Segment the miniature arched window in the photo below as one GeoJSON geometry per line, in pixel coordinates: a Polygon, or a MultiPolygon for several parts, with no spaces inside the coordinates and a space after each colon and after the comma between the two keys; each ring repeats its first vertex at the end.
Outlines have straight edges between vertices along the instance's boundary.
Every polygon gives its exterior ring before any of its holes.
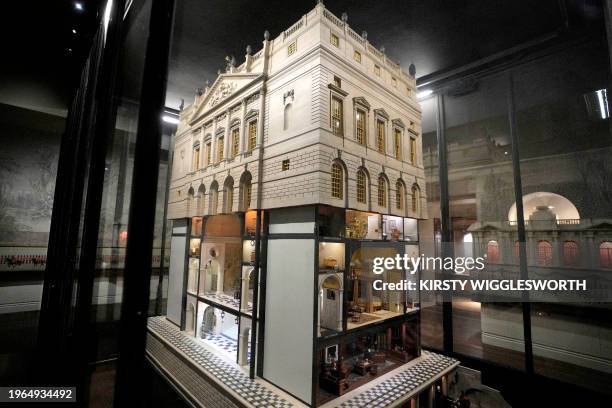
{"type": "Polygon", "coordinates": [[[564,265],[569,266],[576,266],[578,263],[578,244],[573,241],[565,241],[563,244],[563,253],[564,265]]]}
{"type": "Polygon", "coordinates": [[[190,187],[188,191],[188,201],[187,206],[188,204],[188,211],[192,211],[191,210],[193,206],[194,195],[194,191],[193,187],[190,187]]]}
{"type": "Polygon", "coordinates": [[[400,210],[404,209],[405,186],[405,184],[404,183],[401,179],[396,182],[396,209],[400,210]]]}
{"type": "Polygon", "coordinates": [[[552,244],[548,241],[543,240],[538,242],[537,247],[537,266],[548,266],[552,265],[552,244]]]}
{"type": "Polygon", "coordinates": [[[217,213],[218,199],[218,185],[217,181],[214,181],[211,186],[210,189],[210,193],[209,214],[212,215],[216,215],[217,213]]]}
{"type": "Polygon", "coordinates": [[[612,268],[612,242],[606,241],[600,244],[599,250],[600,260],[600,264],[602,268],[612,268]]]}
{"type": "Polygon", "coordinates": [[[234,184],[233,179],[230,175],[226,180],[224,184],[224,192],[223,213],[231,213],[233,205],[233,198],[234,184]]]}
{"type": "Polygon", "coordinates": [[[384,176],[380,175],[378,179],[378,205],[382,207],[385,207],[387,202],[387,184],[384,176]]]}
{"type": "Polygon", "coordinates": [[[498,263],[500,258],[499,245],[497,241],[493,240],[492,240],[487,243],[487,261],[490,263],[498,263]]]}
{"type": "Polygon", "coordinates": [[[204,210],[205,190],[205,185],[201,184],[198,190],[197,211],[198,215],[202,215],[204,214],[204,210]]]}
{"type": "Polygon", "coordinates": [[[250,208],[251,204],[251,183],[252,178],[251,173],[247,171],[241,177],[239,188],[239,207],[241,211],[246,211],[250,208]]]}
{"type": "Polygon", "coordinates": [[[284,107],[283,124],[283,128],[284,130],[288,130],[289,128],[291,117],[292,105],[293,104],[289,103],[284,107]]]}
{"type": "Polygon", "coordinates": [[[414,183],[411,190],[412,194],[411,201],[412,212],[416,215],[418,216],[419,209],[420,195],[420,189],[418,185],[414,183]]]}
{"type": "Polygon", "coordinates": [[[514,254],[515,262],[518,264],[520,261],[520,245],[519,241],[515,241],[514,246],[514,254]]]}
{"type": "Polygon", "coordinates": [[[359,169],[356,176],[356,184],[357,202],[362,203],[367,203],[367,175],[363,169],[359,169]]]}
{"type": "Polygon", "coordinates": [[[340,199],[344,198],[343,197],[343,171],[342,166],[337,162],[333,162],[331,170],[331,193],[332,197],[340,199]]]}

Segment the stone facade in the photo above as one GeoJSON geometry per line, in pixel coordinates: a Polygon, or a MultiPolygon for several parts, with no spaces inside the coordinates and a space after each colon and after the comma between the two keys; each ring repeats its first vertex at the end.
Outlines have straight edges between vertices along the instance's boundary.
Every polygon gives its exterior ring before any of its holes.
{"type": "Polygon", "coordinates": [[[291,27],[272,40],[266,31],[261,51],[252,54],[248,46],[245,62],[238,67],[230,58],[225,72],[219,75],[215,82],[196,95],[193,104],[182,110],[175,141],[168,211],[169,219],[245,210],[249,208],[267,209],[314,204],[322,204],[426,219],[426,201],[421,138],[421,111],[416,99],[416,79],[367,41],[367,34],[359,35],[349,27],[345,18],[339,19],[319,4],[291,27]],[[335,160],[343,167],[343,198],[332,198],[331,165],[335,160]],[[367,174],[367,202],[357,202],[356,174],[361,167],[367,174]],[[387,181],[385,207],[379,207],[377,197],[378,179],[382,174],[387,181]],[[365,141],[358,143],[356,116],[358,112],[365,115],[365,141]],[[341,101],[341,125],[332,126],[332,104],[341,101]],[[385,149],[379,153],[377,139],[378,120],[385,128],[385,149]],[[402,207],[396,206],[398,180],[404,186],[402,207]],[[413,191],[417,191],[416,205],[411,205],[413,191]],[[401,146],[395,147],[396,133],[401,146]],[[250,200],[245,197],[250,189],[250,200]]]}

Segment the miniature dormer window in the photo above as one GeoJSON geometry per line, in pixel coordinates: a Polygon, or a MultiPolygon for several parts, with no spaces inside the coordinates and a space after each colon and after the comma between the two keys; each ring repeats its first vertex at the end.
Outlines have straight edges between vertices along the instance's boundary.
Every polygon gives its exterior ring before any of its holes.
{"type": "Polygon", "coordinates": [[[395,88],[397,88],[397,79],[394,77],[392,77],[392,86],[395,88]]]}
{"type": "Polygon", "coordinates": [[[338,47],[339,47],[339,37],[335,34],[334,33],[330,33],[330,42],[333,46],[338,47]]]}
{"type": "Polygon", "coordinates": [[[297,49],[297,43],[298,42],[294,41],[292,43],[288,45],[287,50],[287,55],[289,56],[295,53],[297,49]]]}
{"type": "Polygon", "coordinates": [[[375,75],[380,77],[381,75],[381,70],[379,65],[374,65],[374,71],[375,75]]]}
{"type": "Polygon", "coordinates": [[[353,57],[356,62],[361,63],[362,59],[361,53],[360,52],[355,50],[354,53],[353,57]]]}

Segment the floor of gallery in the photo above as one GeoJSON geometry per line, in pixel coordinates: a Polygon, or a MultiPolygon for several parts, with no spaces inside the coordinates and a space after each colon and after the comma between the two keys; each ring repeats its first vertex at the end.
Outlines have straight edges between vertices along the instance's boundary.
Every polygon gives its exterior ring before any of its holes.
{"type": "MultiPolygon", "coordinates": [[[[163,316],[149,318],[149,336],[147,346],[147,353],[169,377],[182,375],[189,367],[193,367],[200,376],[200,380],[194,380],[192,375],[183,380],[176,378],[185,386],[191,385],[193,389],[185,390],[192,395],[205,394],[198,389],[206,386],[206,380],[222,385],[223,391],[241,405],[256,407],[304,407],[305,405],[267,382],[260,379],[251,380],[246,373],[238,365],[214,352],[215,350],[183,332],[163,316]],[[172,362],[167,355],[170,351],[181,357],[172,362]],[[172,366],[180,361],[181,367],[172,366]]],[[[434,381],[458,366],[459,362],[454,359],[433,353],[424,352],[422,356],[389,372],[350,392],[322,406],[328,408],[340,406],[348,408],[359,407],[383,407],[413,395],[428,387],[434,381]]],[[[208,407],[223,406],[208,402],[208,407]]]]}

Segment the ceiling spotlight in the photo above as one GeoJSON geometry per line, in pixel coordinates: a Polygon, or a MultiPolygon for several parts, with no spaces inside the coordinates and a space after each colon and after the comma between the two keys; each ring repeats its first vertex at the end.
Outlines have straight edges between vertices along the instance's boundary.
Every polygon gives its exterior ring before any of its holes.
{"type": "Polygon", "coordinates": [[[417,93],[417,99],[423,99],[431,95],[434,92],[430,89],[427,89],[417,93]]]}
{"type": "Polygon", "coordinates": [[[84,8],[82,3],[78,2],[75,2],[74,4],[74,8],[79,11],[83,11],[84,8]]]}

